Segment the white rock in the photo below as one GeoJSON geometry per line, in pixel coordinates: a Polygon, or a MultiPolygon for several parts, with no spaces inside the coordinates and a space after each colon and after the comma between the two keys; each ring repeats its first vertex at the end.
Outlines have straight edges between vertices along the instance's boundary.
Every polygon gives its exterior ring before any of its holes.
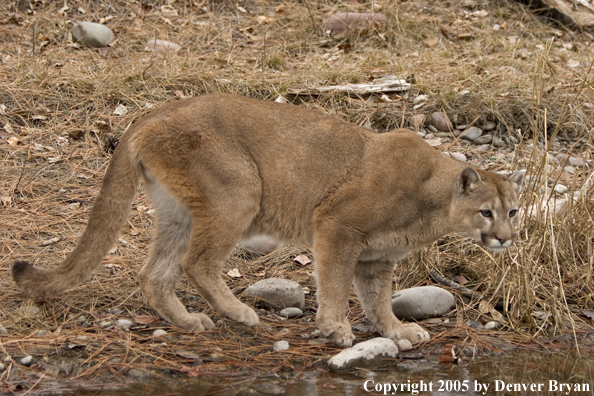
{"type": "Polygon", "coordinates": [[[274,347],[274,351],[281,351],[288,350],[289,348],[289,344],[288,342],[283,340],[284,341],[279,341],[275,342],[274,347]]]}
{"type": "Polygon", "coordinates": [[[134,324],[135,323],[130,320],[126,319],[118,319],[116,323],[117,326],[122,329],[126,331],[129,331],[130,329],[134,324]]]}
{"type": "Polygon", "coordinates": [[[3,372],[5,369],[5,365],[2,363],[0,363],[0,372],[3,372]]]}
{"type": "Polygon", "coordinates": [[[460,162],[465,162],[467,161],[467,157],[462,153],[458,152],[452,152],[450,154],[452,158],[460,162]]]}
{"type": "Polygon", "coordinates": [[[22,357],[24,358],[20,359],[20,363],[25,366],[30,366],[36,362],[34,361],[36,361],[34,357],[29,355],[30,356],[22,357]]]}
{"type": "Polygon", "coordinates": [[[5,335],[9,334],[8,333],[8,332],[1,324],[0,327],[0,336],[5,335]]]}
{"type": "Polygon", "coordinates": [[[483,130],[477,127],[471,126],[465,131],[460,135],[461,138],[469,141],[473,141],[480,137],[483,133],[483,130]]]}
{"type": "Polygon", "coordinates": [[[506,144],[505,143],[500,137],[494,136],[492,139],[492,145],[495,147],[502,147],[506,144]]]}
{"type": "Polygon", "coordinates": [[[357,344],[350,348],[345,349],[338,354],[329,359],[328,364],[330,370],[335,371],[350,369],[357,367],[370,367],[377,366],[387,359],[395,359],[398,354],[398,348],[395,342],[387,338],[383,338],[379,337],[357,344]]]}
{"type": "Polygon", "coordinates": [[[399,291],[392,296],[392,308],[394,313],[398,318],[408,320],[418,320],[430,317],[442,316],[448,313],[455,305],[455,298],[451,293],[444,289],[434,286],[424,286],[399,291]]]}
{"type": "Polygon", "coordinates": [[[244,297],[255,299],[262,302],[266,307],[277,309],[281,309],[289,307],[296,307],[302,310],[305,308],[305,293],[298,283],[289,280],[276,278],[270,278],[259,281],[247,288],[244,293],[244,297]]]}
{"type": "Polygon", "coordinates": [[[294,307],[290,307],[284,309],[279,312],[280,316],[286,318],[292,318],[299,317],[303,315],[303,311],[301,309],[294,307]]]}
{"type": "Polygon", "coordinates": [[[396,346],[397,345],[399,351],[405,351],[410,350],[413,348],[412,344],[409,340],[405,339],[401,339],[396,342],[396,346]]]}
{"type": "Polygon", "coordinates": [[[485,152],[489,151],[490,146],[488,144],[484,144],[479,146],[475,149],[473,150],[476,152],[485,152]]]}
{"type": "Polygon", "coordinates": [[[167,334],[167,332],[165,330],[161,329],[156,329],[152,334],[152,336],[156,338],[167,334]]]}
{"type": "Polygon", "coordinates": [[[568,187],[567,187],[564,185],[560,184],[556,184],[554,188],[555,192],[559,193],[560,194],[564,194],[568,191],[568,187]]]}
{"type": "Polygon", "coordinates": [[[72,36],[74,40],[86,46],[93,47],[104,47],[111,43],[114,39],[114,35],[112,30],[106,26],[101,24],[89,22],[81,22],[72,29],[72,36]]]}
{"type": "Polygon", "coordinates": [[[495,321],[490,321],[484,325],[484,329],[487,330],[494,330],[500,327],[501,327],[500,323],[499,323],[495,321]]]}

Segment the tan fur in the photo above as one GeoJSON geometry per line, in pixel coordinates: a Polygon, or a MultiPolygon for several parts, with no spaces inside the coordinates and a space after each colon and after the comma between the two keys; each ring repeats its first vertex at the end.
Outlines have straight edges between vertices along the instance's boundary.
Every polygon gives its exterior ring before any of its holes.
{"type": "Polygon", "coordinates": [[[74,252],[57,268],[43,272],[22,261],[14,263],[12,273],[17,284],[29,296],[53,296],[84,281],[109,250],[124,224],[141,175],[157,213],[157,229],[148,260],[138,279],[150,304],[167,320],[184,329],[197,331],[215,327],[205,314],[189,314],[175,295],[175,285],[183,271],[192,280],[200,294],[216,311],[251,327],[258,324],[257,314],[233,295],[221,277],[222,265],[241,238],[265,233],[281,240],[296,240],[313,246],[318,287],[317,323],[322,333],[341,346],[350,346],[354,338],[347,316],[349,290],[354,281],[363,309],[381,335],[394,339],[406,338],[414,343],[428,339],[428,333],[416,324],[403,324],[392,314],[390,300],[393,265],[410,253],[452,231],[471,237],[498,252],[511,245],[515,219],[509,215],[518,207],[517,191],[525,173],[521,171],[507,177],[470,168],[439,153],[411,131],[401,130],[378,134],[299,106],[262,101],[231,95],[215,94],[169,103],[138,121],[123,137],[109,166],[87,228],[74,252]]]}

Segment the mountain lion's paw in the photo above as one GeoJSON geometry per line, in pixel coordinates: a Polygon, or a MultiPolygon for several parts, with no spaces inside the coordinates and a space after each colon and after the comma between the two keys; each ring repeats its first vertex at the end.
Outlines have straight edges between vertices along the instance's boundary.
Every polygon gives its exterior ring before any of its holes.
{"type": "Polygon", "coordinates": [[[333,324],[322,326],[320,326],[320,331],[324,337],[328,337],[331,342],[337,346],[342,347],[348,347],[352,346],[355,337],[352,332],[351,327],[349,323],[340,323],[334,322],[333,324]]]}
{"type": "Polygon", "coordinates": [[[259,318],[255,311],[251,308],[245,304],[241,304],[241,305],[230,307],[224,310],[223,314],[229,318],[240,323],[242,323],[248,326],[255,326],[259,325],[259,318]]]}
{"type": "Polygon", "coordinates": [[[189,313],[184,319],[183,323],[173,323],[177,326],[185,330],[196,332],[200,332],[206,330],[211,330],[216,328],[216,327],[210,318],[204,314],[200,313],[189,313]]]}
{"type": "Polygon", "coordinates": [[[428,332],[418,325],[413,323],[408,324],[404,324],[401,333],[402,337],[410,341],[413,345],[422,342],[429,341],[430,337],[428,332]]]}

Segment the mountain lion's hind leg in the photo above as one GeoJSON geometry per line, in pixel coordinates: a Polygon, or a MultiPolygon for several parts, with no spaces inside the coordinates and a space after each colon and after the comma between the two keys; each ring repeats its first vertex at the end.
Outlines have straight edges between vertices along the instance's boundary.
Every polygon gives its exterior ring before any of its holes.
{"type": "Polygon", "coordinates": [[[382,261],[371,261],[369,262],[358,262],[355,269],[355,286],[361,304],[368,318],[383,337],[389,338],[395,341],[403,338],[408,340],[413,344],[429,340],[429,333],[415,323],[403,324],[393,313],[391,303],[391,288],[394,264],[382,261]]]}
{"type": "Polygon", "coordinates": [[[191,221],[187,210],[155,181],[146,180],[148,194],[155,208],[157,216],[157,228],[152,242],[148,260],[138,276],[141,288],[150,305],[165,319],[176,326],[188,331],[199,331],[215,328],[214,324],[206,315],[199,313],[189,313],[175,294],[176,285],[182,274],[182,260],[187,250],[189,236],[191,229],[191,221]]]}

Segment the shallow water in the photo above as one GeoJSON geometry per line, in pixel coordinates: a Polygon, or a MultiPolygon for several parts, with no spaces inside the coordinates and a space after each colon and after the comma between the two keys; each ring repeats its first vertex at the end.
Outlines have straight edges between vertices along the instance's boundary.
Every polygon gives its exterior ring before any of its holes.
{"type": "Polygon", "coordinates": [[[417,360],[399,360],[392,366],[374,370],[360,370],[346,374],[337,374],[315,371],[296,377],[283,379],[275,376],[240,379],[223,379],[153,380],[148,383],[131,385],[107,385],[102,388],[86,389],[35,389],[28,395],[74,395],[87,396],[128,395],[132,396],[181,395],[195,396],[220,395],[232,396],[255,395],[285,395],[308,396],[407,394],[436,395],[594,395],[594,354],[590,352],[579,354],[569,351],[554,353],[516,351],[497,356],[483,357],[456,364],[439,362],[437,355],[417,360]]]}

